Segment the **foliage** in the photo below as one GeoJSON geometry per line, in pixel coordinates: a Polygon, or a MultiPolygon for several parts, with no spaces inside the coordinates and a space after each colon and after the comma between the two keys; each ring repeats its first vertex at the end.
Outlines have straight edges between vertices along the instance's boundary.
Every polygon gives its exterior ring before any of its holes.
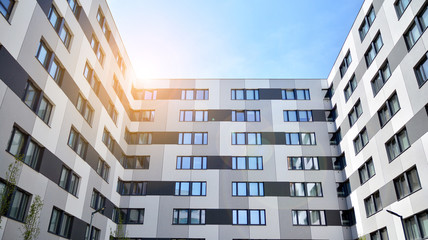
{"type": "Polygon", "coordinates": [[[22,229],[21,230],[22,234],[22,238],[25,240],[30,240],[37,239],[38,236],[40,232],[39,225],[40,213],[43,207],[43,201],[39,195],[36,195],[33,202],[30,207],[29,212],[26,218],[25,219],[25,224],[24,224],[22,229]]]}
{"type": "Polygon", "coordinates": [[[15,157],[15,161],[8,166],[8,169],[6,173],[6,181],[5,186],[3,190],[0,194],[1,197],[0,202],[0,226],[2,221],[2,216],[6,215],[9,209],[10,203],[12,196],[13,193],[16,187],[17,178],[21,168],[24,156],[23,153],[22,155],[16,156],[15,157]]]}
{"type": "Polygon", "coordinates": [[[119,210],[115,210],[117,211],[119,215],[118,216],[118,221],[117,226],[115,231],[113,232],[110,230],[111,239],[118,240],[129,240],[128,236],[127,238],[127,233],[125,229],[125,227],[123,223],[123,219],[122,215],[119,210]]]}

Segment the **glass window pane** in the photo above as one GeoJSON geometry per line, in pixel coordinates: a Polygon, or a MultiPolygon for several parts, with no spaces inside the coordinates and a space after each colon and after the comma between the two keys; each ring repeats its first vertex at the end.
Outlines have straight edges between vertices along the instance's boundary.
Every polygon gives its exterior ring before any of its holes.
{"type": "Polygon", "coordinates": [[[59,212],[55,209],[53,209],[50,221],[49,227],[49,231],[55,233],[57,228],[59,217],[59,212]]]}
{"type": "Polygon", "coordinates": [[[287,89],[286,92],[286,99],[289,100],[294,100],[295,98],[294,92],[293,89],[287,89]]]}
{"type": "Polygon", "coordinates": [[[192,133],[182,133],[183,135],[183,143],[181,144],[191,144],[192,137],[192,133]]]}
{"type": "Polygon", "coordinates": [[[250,210],[250,224],[257,225],[261,224],[260,223],[260,221],[259,210],[250,210]]]}
{"type": "Polygon", "coordinates": [[[247,184],[249,184],[249,195],[252,196],[258,196],[259,194],[259,183],[256,183],[252,182],[247,184]]]}
{"type": "Polygon", "coordinates": [[[188,222],[188,210],[179,210],[179,219],[178,224],[187,224],[188,222]]]}
{"type": "Polygon", "coordinates": [[[202,157],[193,157],[193,169],[202,169],[202,157]]]}
{"type": "Polygon", "coordinates": [[[292,145],[296,145],[300,144],[299,135],[298,133],[290,133],[290,137],[291,143],[292,145]]]}
{"type": "Polygon", "coordinates": [[[416,168],[410,170],[407,174],[408,179],[411,190],[411,192],[413,192],[421,188],[421,186],[419,180],[418,174],[416,168]]]}
{"type": "Polygon", "coordinates": [[[190,189],[190,183],[188,182],[181,182],[180,185],[180,195],[186,195],[186,196],[190,194],[189,187],[190,189]]]}
{"type": "Polygon", "coordinates": [[[203,144],[203,133],[194,133],[194,144],[203,144]]]}
{"type": "Polygon", "coordinates": [[[298,225],[308,225],[307,212],[305,211],[297,211],[298,213],[298,225]]]}
{"type": "Polygon", "coordinates": [[[418,214],[418,218],[422,232],[422,237],[426,238],[427,236],[428,238],[428,215],[425,211],[424,213],[418,214]]]}
{"type": "Polygon", "coordinates": [[[190,195],[196,196],[200,196],[201,194],[201,182],[193,182],[192,185],[192,194],[190,195]]]}
{"type": "Polygon", "coordinates": [[[24,135],[19,130],[15,129],[13,130],[14,134],[12,138],[12,140],[9,147],[9,152],[14,155],[18,155],[22,149],[24,142],[24,135]]]}
{"type": "Polygon", "coordinates": [[[34,107],[35,99],[37,92],[33,85],[30,83],[28,83],[28,85],[25,96],[24,100],[25,104],[31,108],[33,108],[34,107]]]}
{"type": "Polygon", "coordinates": [[[246,169],[246,161],[245,157],[237,157],[237,169],[246,169]]]}
{"type": "Polygon", "coordinates": [[[246,99],[249,100],[254,100],[255,98],[254,94],[254,90],[246,90],[246,99]]]}
{"type": "Polygon", "coordinates": [[[248,169],[253,169],[251,170],[258,169],[257,166],[257,157],[248,157],[248,169]]]}
{"type": "Polygon", "coordinates": [[[195,121],[204,121],[204,111],[195,111],[195,121]]]}
{"type": "Polygon", "coordinates": [[[313,170],[315,169],[314,165],[313,160],[314,159],[306,157],[305,156],[304,161],[305,170],[313,170]]]}
{"type": "Polygon", "coordinates": [[[305,196],[305,192],[304,183],[294,183],[295,191],[295,196],[305,196]]]}
{"type": "Polygon", "coordinates": [[[398,102],[398,97],[395,93],[394,97],[393,95],[389,101],[389,105],[391,110],[391,114],[393,115],[400,109],[399,100],[398,102]]]}
{"type": "Polygon", "coordinates": [[[242,145],[245,144],[245,133],[236,133],[236,137],[237,139],[236,144],[242,145]]]}
{"type": "Polygon", "coordinates": [[[186,100],[193,100],[194,96],[194,91],[192,90],[186,90],[186,100]]]}
{"type": "Polygon", "coordinates": [[[247,117],[247,121],[252,122],[256,121],[255,111],[246,111],[247,117]]]}
{"type": "Polygon", "coordinates": [[[239,182],[241,183],[237,183],[238,193],[237,191],[238,195],[239,196],[247,196],[247,184],[245,183],[239,182]]]}
{"type": "Polygon", "coordinates": [[[304,90],[298,89],[296,90],[297,100],[305,100],[305,95],[304,90]]]}
{"type": "Polygon", "coordinates": [[[320,212],[318,211],[309,211],[310,217],[310,224],[313,225],[321,225],[321,223],[320,212]]]}
{"type": "Polygon", "coordinates": [[[200,210],[191,210],[190,223],[191,224],[199,224],[200,222],[200,210]]]}
{"type": "Polygon", "coordinates": [[[48,51],[43,43],[40,43],[39,51],[37,57],[37,58],[44,67],[46,68],[46,66],[48,59],[48,51]]]}
{"type": "Polygon", "coordinates": [[[246,225],[248,223],[247,218],[247,210],[238,210],[238,224],[242,224],[246,225]]]}

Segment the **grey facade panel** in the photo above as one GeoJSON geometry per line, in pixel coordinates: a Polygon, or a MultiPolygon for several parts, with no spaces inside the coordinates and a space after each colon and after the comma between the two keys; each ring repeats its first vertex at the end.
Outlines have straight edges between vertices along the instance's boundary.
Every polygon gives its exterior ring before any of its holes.
{"type": "Polygon", "coordinates": [[[47,16],[48,16],[50,8],[51,8],[53,0],[37,0],[38,3],[41,8],[46,15],[47,16]]]}
{"type": "Polygon", "coordinates": [[[261,135],[262,141],[262,145],[285,145],[286,141],[285,140],[285,133],[279,132],[262,132],[261,135]]]}
{"type": "Polygon", "coordinates": [[[380,123],[379,120],[378,113],[374,114],[372,118],[370,119],[366,125],[366,127],[369,138],[370,139],[378,133],[381,129],[380,123]]]}
{"type": "Polygon", "coordinates": [[[91,42],[93,32],[94,32],[93,28],[88,17],[86,13],[83,9],[80,9],[80,13],[78,19],[78,21],[85,35],[89,42],[91,42]]]}
{"type": "Polygon", "coordinates": [[[339,210],[325,210],[325,212],[326,222],[328,226],[341,226],[342,224],[341,219],[341,215],[339,210]]]}
{"type": "Polygon", "coordinates": [[[407,54],[408,52],[406,44],[403,36],[401,36],[400,40],[399,40],[391,51],[388,56],[388,60],[390,68],[391,73],[395,71],[395,70],[402,61],[407,54]]]}
{"type": "Polygon", "coordinates": [[[280,89],[259,89],[259,98],[262,100],[281,100],[282,98],[282,90],[280,89]]]}
{"type": "Polygon", "coordinates": [[[333,166],[332,157],[318,157],[319,162],[319,166],[320,170],[333,170],[333,166]]]}
{"type": "Polygon", "coordinates": [[[179,134],[178,132],[153,132],[152,135],[152,144],[178,144],[178,140],[179,134]]]}
{"type": "Polygon", "coordinates": [[[103,214],[104,216],[109,217],[107,218],[114,220],[112,219],[114,208],[116,207],[107,197],[105,203],[105,208],[103,214]]]}
{"type": "Polygon", "coordinates": [[[147,182],[147,186],[146,195],[174,195],[175,191],[175,182],[159,181],[149,181],[151,182],[147,182]]]}
{"type": "Polygon", "coordinates": [[[96,151],[90,144],[88,144],[87,153],[85,159],[86,162],[95,170],[97,170],[99,158],[100,158],[99,154],[96,151]]]}
{"type": "Polygon", "coordinates": [[[384,208],[390,205],[398,200],[397,197],[394,184],[393,181],[390,181],[379,189],[379,192],[382,203],[382,205],[384,208]]]}
{"type": "Polygon", "coordinates": [[[380,14],[379,13],[380,8],[381,8],[384,1],[385,0],[374,0],[372,4],[373,6],[374,12],[375,10],[376,15],[380,14]]]}
{"type": "Polygon", "coordinates": [[[208,110],[208,121],[232,121],[232,110],[208,110]]]}
{"type": "Polygon", "coordinates": [[[290,196],[290,183],[288,182],[264,182],[264,190],[265,196],[290,196]]]}
{"type": "Polygon", "coordinates": [[[205,218],[205,223],[208,225],[230,225],[233,223],[232,214],[232,210],[230,209],[206,209],[205,218]]]}
{"type": "Polygon", "coordinates": [[[232,169],[232,164],[231,157],[229,156],[208,156],[207,159],[207,169],[232,169]]]}
{"type": "Polygon", "coordinates": [[[88,224],[82,220],[76,217],[74,217],[71,228],[72,230],[70,239],[75,240],[80,240],[85,239],[85,235],[87,226],[88,224]]]}
{"type": "Polygon", "coordinates": [[[324,110],[312,110],[312,115],[313,121],[319,121],[323,122],[327,121],[326,118],[326,111],[324,110]]]}
{"type": "Polygon", "coordinates": [[[76,83],[75,82],[72,77],[68,72],[69,71],[64,71],[63,77],[61,83],[61,88],[69,99],[73,105],[76,105],[78,97],[80,90],[76,83]]]}
{"type": "Polygon", "coordinates": [[[422,136],[428,132],[428,123],[427,125],[428,119],[427,112],[425,108],[423,108],[413,116],[406,124],[406,128],[410,144],[412,144],[422,137],[422,136]]]}
{"type": "Polygon", "coordinates": [[[0,46],[0,78],[17,96],[21,98],[24,96],[26,84],[29,77],[27,73],[15,59],[6,49],[4,46],[0,46]]]}
{"type": "Polygon", "coordinates": [[[60,179],[61,171],[63,166],[63,162],[60,159],[47,149],[44,149],[41,161],[39,172],[55,183],[58,183],[60,179]]]}

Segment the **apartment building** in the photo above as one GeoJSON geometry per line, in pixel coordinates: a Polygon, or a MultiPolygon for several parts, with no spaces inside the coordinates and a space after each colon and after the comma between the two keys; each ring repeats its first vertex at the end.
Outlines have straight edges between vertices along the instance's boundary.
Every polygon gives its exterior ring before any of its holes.
{"type": "Polygon", "coordinates": [[[427,167],[428,90],[425,84],[428,78],[427,36],[424,32],[428,25],[428,3],[422,0],[366,0],[362,6],[327,79],[161,79],[149,81],[138,81],[105,0],[45,0],[29,1],[1,0],[0,9],[0,149],[0,189],[6,189],[8,167],[19,155],[24,162],[17,176],[17,186],[9,198],[10,206],[1,220],[0,239],[18,239],[31,203],[38,194],[45,201],[40,218],[40,239],[109,239],[118,226],[123,226],[129,239],[221,240],[330,239],[419,239],[428,237],[427,167]],[[92,237],[89,232],[92,214],[92,237]]]}

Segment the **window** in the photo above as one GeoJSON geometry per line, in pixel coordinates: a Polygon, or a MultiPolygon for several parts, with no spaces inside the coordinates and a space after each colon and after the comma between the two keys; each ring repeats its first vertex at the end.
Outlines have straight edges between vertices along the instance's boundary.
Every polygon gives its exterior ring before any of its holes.
{"type": "Polygon", "coordinates": [[[76,107],[79,112],[87,122],[91,125],[94,110],[90,104],[88,100],[87,100],[80,94],[79,93],[78,98],[76,103],[76,107]]]}
{"type": "Polygon", "coordinates": [[[128,144],[151,144],[152,140],[152,133],[140,132],[136,133],[133,133],[129,132],[126,128],[125,135],[125,140],[126,140],[128,144]]]}
{"type": "Polygon", "coordinates": [[[428,26],[428,6],[425,6],[421,12],[414,18],[414,20],[410,26],[410,27],[404,34],[404,36],[408,50],[410,50],[415,44],[426,29],[428,26]]]}
{"type": "Polygon", "coordinates": [[[64,18],[59,15],[58,12],[52,4],[51,10],[50,8],[48,16],[49,21],[52,25],[52,26],[58,34],[59,37],[64,44],[67,49],[70,45],[71,39],[71,35],[70,31],[66,25],[65,22],[64,18]]]}
{"type": "Polygon", "coordinates": [[[283,113],[284,118],[284,122],[306,122],[313,121],[312,116],[312,111],[310,110],[284,110],[283,113]]]}
{"type": "Polygon", "coordinates": [[[111,152],[114,152],[114,149],[115,141],[110,132],[105,128],[103,134],[102,140],[103,142],[111,152]]]}
{"type": "Polygon", "coordinates": [[[99,175],[106,181],[108,181],[109,171],[110,171],[110,167],[106,162],[101,159],[98,160],[97,170],[96,170],[99,175]]]}
{"type": "Polygon", "coordinates": [[[389,238],[388,239],[387,228],[385,227],[379,230],[373,231],[375,232],[370,233],[370,239],[373,240],[388,240],[389,238]]]}
{"type": "Polygon", "coordinates": [[[98,240],[100,239],[100,235],[101,233],[99,229],[98,229],[93,226],[92,227],[91,237],[89,237],[89,225],[87,225],[85,233],[85,240],[98,240]]]}
{"type": "Polygon", "coordinates": [[[264,196],[264,183],[260,182],[232,182],[232,196],[264,196]]]}
{"type": "Polygon", "coordinates": [[[197,89],[190,89],[186,90],[182,90],[181,99],[182,100],[208,100],[209,98],[209,90],[197,89]]]}
{"type": "Polygon", "coordinates": [[[385,126],[388,121],[400,110],[400,106],[397,94],[394,92],[392,95],[378,111],[379,120],[380,120],[381,127],[385,126]]]}
{"type": "Polygon", "coordinates": [[[91,42],[91,46],[100,64],[103,65],[104,57],[105,59],[105,54],[102,48],[100,43],[97,38],[96,38],[94,34],[92,34],[91,42]]]}
{"type": "Polygon", "coordinates": [[[155,117],[155,110],[143,110],[139,111],[133,111],[134,119],[134,121],[151,122],[153,122],[155,117]]]}
{"type": "Polygon", "coordinates": [[[33,111],[47,124],[49,123],[50,118],[53,106],[52,105],[49,100],[45,97],[43,92],[40,89],[36,88],[34,84],[29,81],[28,80],[27,84],[24,97],[22,99],[27,106],[33,111]]]}
{"type": "Polygon", "coordinates": [[[67,238],[70,238],[72,227],[72,225],[74,217],[59,209],[55,207],[54,207],[52,211],[52,212],[49,225],[48,232],[67,238]]]}
{"type": "Polygon", "coordinates": [[[383,41],[380,32],[379,32],[371,43],[368,49],[365,54],[366,63],[367,67],[369,67],[380,50],[383,46],[383,41]]]}
{"type": "Polygon", "coordinates": [[[338,197],[346,197],[350,195],[351,191],[349,180],[345,180],[345,181],[341,183],[337,183],[337,189],[338,197]]]}
{"type": "Polygon", "coordinates": [[[258,110],[245,110],[239,111],[235,110],[233,111],[232,112],[232,121],[241,122],[260,122],[260,111],[258,110]]]}
{"type": "Polygon", "coordinates": [[[292,183],[291,181],[290,186],[290,195],[293,197],[306,197],[304,196],[311,197],[321,197],[323,196],[321,183],[292,183]]]}
{"type": "Polygon", "coordinates": [[[327,121],[334,122],[336,119],[338,115],[337,108],[336,104],[330,111],[325,111],[328,113],[327,117],[327,121]]]}
{"type": "Polygon", "coordinates": [[[178,156],[177,159],[177,163],[176,168],[179,169],[207,169],[207,157],[191,156],[178,156]]]}
{"type": "Polygon", "coordinates": [[[203,121],[208,121],[208,111],[198,110],[180,110],[180,121],[183,122],[190,122],[194,121],[198,122],[203,121]]]}
{"type": "Polygon", "coordinates": [[[179,133],[179,137],[178,144],[183,144],[188,145],[192,144],[197,145],[206,145],[208,141],[208,133],[179,133]]]}
{"type": "Polygon", "coordinates": [[[68,140],[68,144],[81,158],[85,159],[88,146],[88,142],[84,139],[82,135],[79,133],[72,127],[70,131],[69,139],[68,140]]]}
{"type": "Polygon", "coordinates": [[[384,85],[391,75],[390,67],[388,62],[387,62],[383,64],[383,65],[378,71],[374,78],[371,82],[373,93],[375,97],[377,94],[384,85]]]}
{"type": "Polygon", "coordinates": [[[45,41],[41,40],[40,43],[39,47],[37,51],[36,57],[42,65],[48,72],[51,77],[58,83],[60,83],[64,71],[59,61],[55,56],[55,55],[47,46],[44,42],[45,41]]]}
{"type": "Polygon", "coordinates": [[[263,170],[263,157],[259,156],[260,157],[252,157],[250,156],[246,157],[242,156],[244,157],[232,157],[232,169],[237,170],[263,170]]]}
{"type": "Polygon", "coordinates": [[[292,219],[293,225],[298,225],[303,226],[312,225],[316,226],[317,225],[326,225],[325,215],[325,211],[315,210],[292,210],[292,219]]]}
{"type": "Polygon", "coordinates": [[[352,209],[346,210],[341,211],[342,223],[343,226],[352,226],[356,224],[355,213],[353,207],[352,209]]]}
{"type": "Polygon", "coordinates": [[[233,225],[266,225],[265,212],[265,210],[232,210],[232,213],[233,225]]]}
{"type": "Polygon", "coordinates": [[[343,77],[352,61],[352,59],[349,49],[345,57],[340,66],[340,71],[341,77],[343,77]]]}
{"type": "Polygon", "coordinates": [[[385,143],[386,148],[388,155],[389,160],[390,162],[399,156],[399,155],[410,147],[410,143],[408,138],[406,129],[404,128],[399,132],[392,137],[389,141],[385,143]]]}
{"type": "Polygon", "coordinates": [[[287,145],[316,145],[315,134],[316,133],[285,133],[286,146],[287,145]]]}
{"type": "Polygon", "coordinates": [[[11,14],[14,4],[15,4],[15,0],[1,0],[0,3],[0,11],[3,16],[8,20],[11,14]]]}
{"type": "Polygon", "coordinates": [[[88,62],[87,62],[85,66],[83,74],[86,79],[96,94],[98,94],[100,83],[100,82],[92,67],[90,66],[88,62]]]}
{"type": "Polygon", "coordinates": [[[68,3],[72,11],[77,18],[79,12],[79,10],[78,12],[79,8],[79,5],[76,0],[67,0],[68,3]]]}
{"type": "Polygon", "coordinates": [[[123,75],[125,74],[126,66],[125,67],[125,62],[119,53],[117,53],[116,58],[117,63],[123,75]]]}
{"type": "Polygon", "coordinates": [[[309,89],[283,89],[282,92],[282,99],[285,100],[310,100],[310,94],[309,89]]]}
{"type": "Polygon", "coordinates": [[[146,189],[147,183],[145,182],[129,182],[121,181],[119,178],[117,188],[117,192],[122,195],[146,195],[146,189]]]}
{"type": "MultiPolygon", "coordinates": [[[[100,209],[104,207],[105,207],[106,198],[100,193],[95,189],[93,189],[92,197],[91,198],[90,207],[96,210],[100,209]]],[[[102,213],[104,213],[104,210],[102,210],[102,213]]]]}
{"type": "Polygon", "coordinates": [[[427,54],[425,54],[425,55],[422,59],[422,60],[414,69],[419,87],[420,87],[425,83],[427,82],[428,78],[428,61],[427,54]]]}
{"type": "Polygon", "coordinates": [[[16,127],[14,127],[10,138],[9,143],[7,150],[8,152],[17,157],[23,156],[22,161],[29,166],[34,169],[36,169],[41,155],[42,147],[35,142],[31,137],[20,130],[16,127]]]}
{"type": "Polygon", "coordinates": [[[110,35],[110,31],[104,15],[100,8],[99,8],[96,16],[97,20],[98,21],[101,28],[107,40],[108,40],[110,35]]]}
{"type": "Polygon", "coordinates": [[[368,144],[369,140],[368,135],[366,129],[367,128],[364,128],[353,141],[355,152],[356,155],[368,144]]]}
{"type": "Polygon", "coordinates": [[[157,90],[148,90],[144,89],[146,90],[140,90],[139,94],[138,99],[150,100],[154,100],[157,99],[157,90]]]}
{"type": "Polygon", "coordinates": [[[359,28],[359,32],[361,41],[363,41],[372,24],[376,17],[375,12],[373,7],[371,7],[367,14],[364,18],[363,22],[359,28]]]}
{"type": "Polygon", "coordinates": [[[121,159],[120,158],[120,162],[125,169],[147,169],[149,168],[150,156],[129,156],[123,155],[121,159]]]}
{"type": "Polygon", "coordinates": [[[288,157],[288,169],[291,170],[319,170],[319,164],[318,157],[288,157]]]}
{"type": "Polygon", "coordinates": [[[115,107],[113,103],[110,102],[107,109],[107,112],[111,118],[114,123],[117,124],[118,112],[115,107]]]}
{"type": "Polygon", "coordinates": [[[421,212],[410,217],[404,220],[404,224],[405,232],[407,239],[411,240],[422,239],[426,239],[428,236],[428,213],[426,209],[425,211],[421,212]]]}
{"type": "Polygon", "coordinates": [[[232,133],[232,145],[261,145],[261,133],[232,133]]]}
{"type": "Polygon", "coordinates": [[[333,157],[333,169],[336,170],[342,170],[346,167],[347,163],[346,165],[346,160],[344,154],[341,154],[343,155],[337,157],[333,157]]]}
{"type": "Polygon", "coordinates": [[[79,181],[79,177],[73,171],[68,168],[64,166],[63,167],[61,173],[59,182],[59,186],[64,189],[70,193],[75,196],[77,196],[77,193],[79,181]]]}
{"type": "Polygon", "coordinates": [[[362,184],[366,182],[375,175],[375,169],[372,158],[371,158],[363,164],[358,170],[359,171],[360,183],[362,184]]]}
{"type": "Polygon", "coordinates": [[[366,211],[366,216],[369,217],[374,214],[382,210],[382,205],[380,195],[378,190],[377,192],[376,192],[365,199],[364,200],[365,207],[366,211]]]}
{"type": "Polygon", "coordinates": [[[418,173],[416,167],[413,167],[394,179],[394,183],[397,196],[398,199],[401,199],[413,193],[422,188],[419,179],[418,173]]]}
{"type": "MultiPolygon", "coordinates": [[[[30,195],[26,193],[20,189],[16,187],[13,189],[8,187],[4,182],[0,181],[0,197],[1,197],[5,196],[3,194],[9,193],[11,195],[8,195],[6,199],[4,199],[0,198],[0,201],[4,201],[7,201],[3,203],[9,204],[7,205],[9,206],[5,208],[6,212],[4,213],[6,217],[22,222],[24,222],[27,209],[28,206],[30,201],[30,195]]],[[[0,207],[2,203],[0,202],[0,203],[0,207]]]]}
{"type": "Polygon", "coordinates": [[[232,89],[231,92],[232,97],[230,98],[233,100],[259,100],[259,90],[257,89],[232,89]]]}
{"type": "Polygon", "coordinates": [[[195,209],[173,209],[173,220],[172,224],[185,225],[201,224],[205,224],[205,210],[195,209]]]}
{"type": "Polygon", "coordinates": [[[348,101],[350,97],[355,90],[357,86],[357,82],[355,76],[356,75],[353,75],[346,86],[345,85],[344,91],[345,97],[345,101],[348,101]]]}
{"type": "Polygon", "coordinates": [[[175,185],[175,194],[173,195],[180,196],[206,196],[206,182],[176,182],[175,185]]]}
{"type": "Polygon", "coordinates": [[[122,224],[143,224],[144,222],[144,209],[127,209],[121,208],[123,209],[115,209],[114,212],[114,216],[113,218],[115,223],[120,223],[119,218],[121,219],[122,224]]]}
{"type": "Polygon", "coordinates": [[[363,112],[360,100],[359,99],[348,114],[348,118],[350,123],[351,128],[352,127],[362,114],[363,112]]]}
{"type": "Polygon", "coordinates": [[[411,1],[412,0],[397,0],[394,4],[398,18],[400,18],[404,12],[411,1]]]}

